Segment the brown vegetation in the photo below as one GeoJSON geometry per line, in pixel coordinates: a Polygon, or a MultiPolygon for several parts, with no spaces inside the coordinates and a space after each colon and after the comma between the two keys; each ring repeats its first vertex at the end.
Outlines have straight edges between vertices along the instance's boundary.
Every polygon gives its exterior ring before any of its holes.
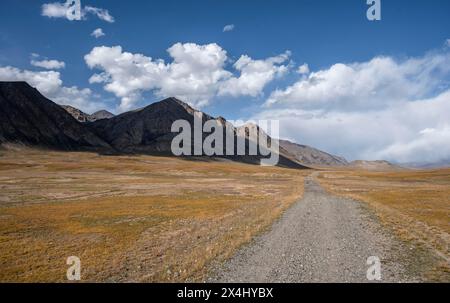
{"type": "Polygon", "coordinates": [[[144,156],[131,156],[109,157],[86,153],[65,153],[24,150],[18,151],[0,151],[0,282],[43,282],[66,281],[66,259],[70,256],[78,256],[81,260],[83,281],[144,281],[149,282],[202,281],[212,263],[222,261],[230,256],[242,245],[269,226],[288,207],[302,195],[304,171],[246,165],[233,163],[184,161],[180,159],[144,156]]]}

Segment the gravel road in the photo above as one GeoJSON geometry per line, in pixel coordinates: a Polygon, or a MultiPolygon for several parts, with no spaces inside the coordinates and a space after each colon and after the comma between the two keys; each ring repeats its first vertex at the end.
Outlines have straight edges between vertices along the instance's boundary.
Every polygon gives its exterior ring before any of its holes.
{"type": "Polygon", "coordinates": [[[305,180],[305,192],[304,197],[288,210],[273,226],[271,230],[256,239],[249,245],[241,250],[213,274],[209,282],[254,282],[258,283],[309,282],[367,282],[367,271],[370,266],[366,264],[368,257],[375,256],[381,260],[382,282],[408,282],[416,280],[406,276],[404,266],[400,263],[402,252],[408,249],[379,224],[373,214],[359,202],[330,195],[310,176],[305,180]]]}

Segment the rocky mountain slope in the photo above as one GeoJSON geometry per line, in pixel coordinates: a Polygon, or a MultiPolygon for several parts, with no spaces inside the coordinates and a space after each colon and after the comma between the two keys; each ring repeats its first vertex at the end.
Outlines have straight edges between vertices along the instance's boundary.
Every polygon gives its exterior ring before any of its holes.
{"type": "MultiPolygon", "coordinates": [[[[174,98],[170,98],[150,105],[141,109],[124,113],[118,116],[89,122],[90,116],[74,108],[62,107],[47,99],[36,90],[24,82],[0,82],[0,143],[13,143],[62,150],[91,150],[112,153],[136,153],[172,156],[172,140],[179,134],[171,132],[172,124],[178,120],[187,121],[193,132],[195,117],[201,117],[201,127],[207,121],[211,120],[219,125],[229,125],[231,136],[237,141],[236,129],[223,118],[216,119],[191,107],[185,103],[174,98]]],[[[221,158],[247,163],[259,164],[264,155],[259,154],[243,156],[221,156],[221,158]]],[[[279,166],[294,168],[306,168],[298,162],[280,155],[279,166]]],[[[204,151],[195,158],[211,159],[204,151]]],[[[192,156],[196,140],[191,135],[192,156]]],[[[105,112],[99,112],[97,118],[110,116],[105,112]]],[[[205,138],[211,134],[201,134],[201,146],[205,138]]],[[[249,140],[244,141],[248,149],[249,140]]],[[[226,144],[224,140],[224,153],[226,144]]]]}
{"type": "Polygon", "coordinates": [[[290,154],[294,156],[297,161],[305,165],[316,166],[348,166],[349,164],[345,158],[333,155],[311,147],[294,143],[286,140],[280,140],[280,147],[286,151],[290,154]]]}
{"type": "Polygon", "coordinates": [[[107,119],[114,117],[114,115],[106,110],[102,110],[90,115],[74,107],[67,105],[61,105],[62,109],[63,108],[70,114],[78,121],[82,123],[90,122],[94,122],[98,120],[107,119]]]}
{"type": "MultiPolygon", "coordinates": [[[[341,157],[332,155],[314,148],[308,146],[296,144],[286,140],[279,140],[279,146],[280,154],[286,158],[306,166],[348,166],[349,164],[346,159],[341,157]]],[[[259,128],[261,127],[254,124],[247,124],[237,128],[237,135],[245,137],[256,142],[257,142],[260,137],[268,142],[272,142],[272,138],[259,128]]]]}
{"type": "MultiPolygon", "coordinates": [[[[194,121],[196,117],[200,120],[202,126],[208,121],[212,120],[219,126],[228,126],[235,142],[234,153],[236,155],[237,143],[237,130],[222,117],[216,119],[209,115],[196,110],[191,107],[187,104],[175,98],[169,98],[164,100],[150,105],[141,109],[125,113],[107,120],[101,120],[89,124],[91,128],[116,149],[128,153],[138,153],[155,154],[172,155],[171,145],[174,138],[179,134],[171,132],[172,124],[178,120],[183,120],[187,121],[191,127],[191,155],[195,155],[194,125],[194,121]]],[[[224,139],[223,146],[223,153],[225,155],[220,157],[242,162],[249,163],[259,163],[263,155],[230,156],[226,156],[226,141],[224,139]]],[[[298,168],[304,167],[297,162],[281,155],[279,165],[287,167],[298,168]]],[[[210,134],[202,134],[202,143],[206,137],[210,134]]],[[[248,150],[248,140],[246,140],[246,149],[248,150]]],[[[203,152],[202,154],[196,156],[206,156],[203,152]]],[[[226,134],[224,129],[223,136],[225,138],[226,134]]]]}
{"type": "Polygon", "coordinates": [[[89,116],[89,122],[94,122],[99,120],[110,119],[114,117],[115,117],[115,115],[108,111],[105,110],[101,110],[94,113],[89,116]]]}
{"type": "MultiPolygon", "coordinates": [[[[175,98],[170,98],[159,102],[155,103],[141,109],[124,113],[110,119],[97,121],[89,124],[97,133],[118,150],[129,153],[170,153],[172,139],[177,135],[171,132],[172,123],[178,120],[186,120],[193,126],[195,110],[175,98]]],[[[213,118],[205,114],[202,121],[213,118]]]]}
{"type": "Polygon", "coordinates": [[[0,82],[0,143],[8,142],[49,148],[61,150],[110,150],[111,146],[87,127],[77,121],[61,107],[46,98],[25,82],[0,82]]]}

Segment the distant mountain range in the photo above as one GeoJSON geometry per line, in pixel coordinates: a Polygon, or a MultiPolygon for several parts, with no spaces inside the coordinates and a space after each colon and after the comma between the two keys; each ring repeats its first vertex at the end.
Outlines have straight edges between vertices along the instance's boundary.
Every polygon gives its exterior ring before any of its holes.
{"type": "Polygon", "coordinates": [[[450,159],[446,159],[448,160],[442,160],[438,162],[432,163],[420,163],[415,162],[413,163],[408,163],[402,164],[402,166],[415,169],[426,169],[445,168],[450,168],[450,159]]]}
{"type": "Polygon", "coordinates": [[[280,148],[285,150],[292,155],[299,162],[305,165],[310,166],[348,166],[349,162],[345,158],[337,156],[332,155],[309,146],[301,145],[285,140],[280,140],[280,148]]]}
{"type": "Polygon", "coordinates": [[[94,122],[100,120],[113,118],[115,115],[105,110],[101,110],[96,112],[92,114],[87,114],[80,110],[74,107],[66,105],[61,105],[61,106],[78,121],[83,123],[88,122],[94,122]]]}
{"type": "Polygon", "coordinates": [[[405,167],[391,163],[387,161],[382,160],[372,161],[368,161],[359,160],[349,163],[350,167],[364,170],[373,171],[386,171],[399,170],[403,170],[406,168],[405,167]]]}
{"type": "MultiPolygon", "coordinates": [[[[116,116],[109,112],[104,110],[89,114],[71,106],[64,105],[60,106],[44,97],[39,91],[24,82],[0,82],[0,144],[7,143],[12,143],[58,150],[75,151],[95,151],[100,153],[117,154],[140,154],[163,155],[172,156],[171,145],[173,139],[177,134],[171,132],[172,123],[178,120],[186,120],[193,126],[195,116],[202,115],[203,123],[211,119],[223,126],[228,125],[232,131],[235,137],[245,137],[247,149],[251,140],[257,142],[261,139],[271,142],[273,139],[260,129],[258,125],[251,124],[235,127],[222,117],[215,118],[192,108],[187,104],[175,98],[169,98],[140,109],[124,113],[116,116]],[[256,134],[262,134],[265,138],[259,138],[256,134]]],[[[403,168],[386,161],[356,161],[349,163],[345,158],[333,155],[308,146],[299,144],[285,140],[279,140],[280,166],[296,168],[315,167],[345,167],[369,170],[395,170],[403,168]]],[[[260,162],[262,155],[255,156],[225,156],[221,157],[235,161],[255,164],[260,162]]],[[[422,168],[434,168],[449,165],[445,162],[434,164],[408,164],[403,167],[422,168]]],[[[196,142],[192,142],[193,149],[196,142]]]]}
{"type": "MultiPolygon", "coordinates": [[[[116,116],[109,112],[104,110],[91,114],[87,114],[76,108],[65,105],[60,106],[46,98],[37,90],[24,82],[0,82],[0,144],[7,143],[12,143],[58,150],[75,151],[95,151],[100,153],[117,154],[143,154],[172,156],[171,143],[176,134],[171,132],[171,125],[178,120],[186,120],[193,126],[195,117],[201,115],[203,124],[210,119],[223,126],[228,125],[232,131],[234,137],[245,137],[247,149],[250,141],[258,141],[259,125],[246,125],[239,127],[234,127],[222,117],[215,118],[192,108],[187,104],[175,98],[169,98],[140,109],[124,113],[116,116]]],[[[280,157],[279,166],[295,168],[318,167],[346,167],[370,170],[393,170],[401,167],[385,161],[355,161],[350,163],[344,158],[327,153],[311,147],[284,140],[279,140],[280,147],[279,152],[280,157]]],[[[255,156],[222,156],[230,160],[248,163],[259,163],[264,156],[259,154],[255,156]]],[[[443,166],[439,165],[428,165],[412,164],[407,167],[422,168],[443,166]]],[[[272,139],[266,133],[261,132],[266,138],[270,143],[272,139]]],[[[193,150],[195,142],[191,142],[193,150]]],[[[204,155],[195,157],[207,157],[204,155]]]]}

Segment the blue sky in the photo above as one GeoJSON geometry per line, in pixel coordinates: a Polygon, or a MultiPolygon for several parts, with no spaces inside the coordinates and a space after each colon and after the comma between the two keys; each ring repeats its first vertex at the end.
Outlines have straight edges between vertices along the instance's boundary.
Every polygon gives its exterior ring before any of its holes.
{"type": "MultiPolygon", "coordinates": [[[[0,67],[4,69],[0,76],[4,80],[32,77],[25,72],[34,72],[32,81],[41,81],[42,73],[52,70],[60,75],[48,75],[51,81],[62,81],[57,88],[47,83],[41,84],[48,96],[60,103],[67,101],[87,111],[104,108],[117,112],[143,106],[160,99],[170,93],[179,93],[179,88],[173,89],[168,83],[173,80],[175,71],[167,72],[164,77],[158,71],[158,84],[150,83],[155,75],[149,72],[135,90],[121,94],[123,87],[129,88],[128,73],[142,73],[141,69],[134,70],[134,66],[115,74],[111,74],[116,68],[92,53],[95,47],[106,46],[105,51],[94,54],[103,56],[114,53],[113,46],[120,46],[122,59],[124,53],[141,54],[154,64],[158,58],[163,60],[167,69],[174,59],[167,50],[179,42],[179,60],[188,60],[184,55],[190,51],[185,43],[192,43],[195,51],[204,52],[203,46],[215,43],[218,47],[210,51],[226,52],[223,66],[210,72],[220,72],[220,80],[204,83],[218,86],[199,97],[198,91],[180,92],[190,102],[211,114],[224,116],[229,119],[266,117],[285,120],[284,137],[323,148],[351,158],[400,158],[404,161],[438,161],[450,159],[450,152],[429,157],[422,149],[420,157],[413,156],[416,147],[411,140],[421,134],[429,134],[434,130],[446,139],[448,127],[444,122],[437,125],[435,116],[419,118],[425,121],[410,133],[401,131],[389,140],[376,137],[371,144],[359,134],[351,131],[355,119],[370,119],[377,116],[388,117],[399,99],[409,103],[427,99],[437,98],[448,90],[449,73],[439,65],[447,63],[448,51],[447,41],[450,37],[450,2],[446,0],[414,1],[400,0],[382,0],[382,21],[371,22],[366,19],[367,4],[365,0],[229,1],[204,0],[190,1],[101,1],[81,0],[82,5],[105,9],[114,18],[114,22],[106,21],[92,13],[80,21],[70,21],[63,17],[59,18],[44,16],[42,5],[58,1],[1,0],[0,5],[0,67]],[[361,105],[353,92],[334,98],[336,91],[317,96],[311,86],[315,73],[322,71],[325,85],[318,89],[355,86],[351,82],[367,74],[380,75],[379,66],[387,66],[386,75],[397,72],[403,77],[396,87],[405,84],[405,89],[374,90],[380,96],[361,105]],[[269,64],[265,72],[274,73],[258,87],[246,87],[241,78],[242,72],[232,66],[245,54],[254,64],[269,64]],[[332,83],[335,64],[342,64],[352,69],[356,78],[345,83],[332,83]],[[58,60],[66,65],[60,69],[48,69],[31,65],[30,61],[58,60]],[[310,127],[295,129],[296,120],[291,117],[307,120],[325,133],[308,131],[310,127]],[[422,67],[415,65],[417,60],[425,60],[425,65],[429,66],[438,60],[442,60],[424,76],[422,67]],[[92,75],[106,73],[110,78],[101,84],[90,80],[92,75]],[[341,132],[329,134],[334,125],[329,119],[345,124],[341,132]],[[105,35],[97,38],[90,35],[96,28],[101,28],[105,35]],[[308,64],[308,71],[302,74],[296,72],[303,63],[308,64]],[[237,78],[225,88],[217,88],[231,77],[237,78]],[[105,90],[104,86],[111,82],[111,77],[115,79],[113,88],[105,90]],[[234,25],[233,31],[223,32],[224,25],[234,25]],[[407,84],[415,88],[426,87],[416,91],[404,83],[412,78],[416,79],[407,84]],[[392,61],[372,62],[379,57],[387,58],[392,61]],[[90,67],[85,57],[88,53],[92,55],[90,67]],[[303,100],[306,94],[311,100],[306,105],[303,100]],[[288,111],[290,119],[284,119],[288,111]],[[82,96],[78,100],[73,94],[82,96]]],[[[400,116],[390,122],[397,128],[412,128],[400,116]]],[[[366,133],[379,133],[380,123],[366,130],[366,133]]],[[[198,66],[189,62],[190,69],[198,66]]],[[[346,74],[345,69],[335,69],[346,74]]]]}

